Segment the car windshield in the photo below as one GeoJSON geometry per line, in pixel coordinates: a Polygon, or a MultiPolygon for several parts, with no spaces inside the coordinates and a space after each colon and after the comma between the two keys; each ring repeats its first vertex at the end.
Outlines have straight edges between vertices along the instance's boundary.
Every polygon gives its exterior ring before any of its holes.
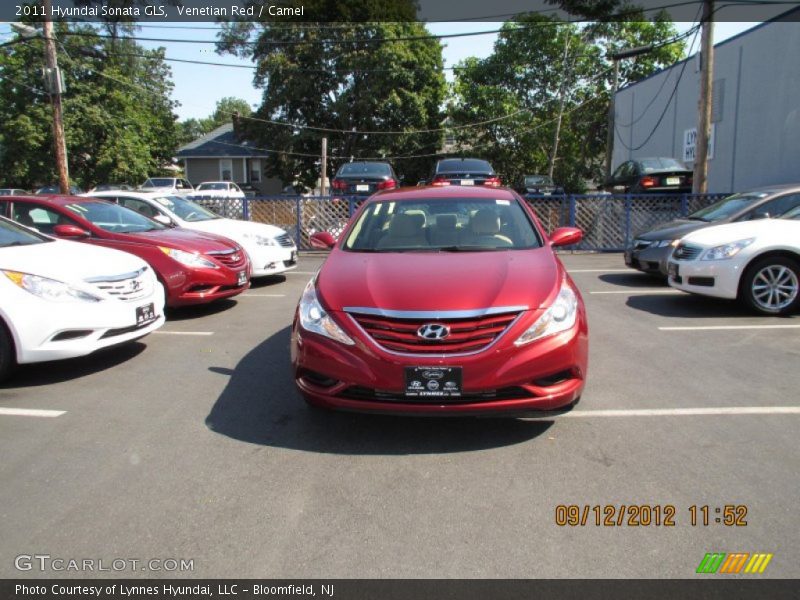
{"type": "Polygon", "coordinates": [[[114,204],[103,202],[81,202],[64,205],[66,208],[100,228],[113,233],[134,233],[165,229],[165,226],[144,216],[137,212],[114,204]]]}
{"type": "Polygon", "coordinates": [[[343,246],[345,250],[360,252],[469,252],[528,249],[540,247],[542,242],[530,219],[517,201],[505,199],[452,198],[448,199],[418,199],[398,201],[384,200],[369,203],[360,214],[343,246]]]}
{"type": "Polygon", "coordinates": [[[155,201],[173,213],[182,220],[189,222],[197,222],[222,218],[220,216],[198,204],[188,199],[176,196],[164,196],[155,198],[155,201]]]}
{"type": "Polygon", "coordinates": [[[725,219],[749,207],[755,202],[767,196],[766,193],[757,194],[749,193],[744,194],[735,194],[691,214],[688,218],[692,220],[698,220],[712,222],[725,219]]]}
{"type": "Polygon", "coordinates": [[[535,175],[530,176],[525,176],[525,186],[542,185],[552,185],[552,180],[547,176],[535,175]]]}
{"type": "Polygon", "coordinates": [[[150,178],[140,187],[144,188],[163,187],[175,187],[175,178],[150,178]]]}
{"type": "Polygon", "coordinates": [[[672,158],[653,158],[649,159],[643,159],[639,162],[644,173],[663,170],[686,170],[686,167],[677,160],[672,158]]]}
{"type": "Polygon", "coordinates": [[[0,248],[6,247],[30,245],[53,241],[54,240],[38,234],[22,226],[2,218],[0,218],[0,248]]]}
{"type": "Polygon", "coordinates": [[[493,173],[493,169],[487,161],[475,159],[449,159],[440,161],[437,165],[436,172],[439,173],[462,172],[493,173]]]}
{"type": "Polygon", "coordinates": [[[389,165],[384,163],[347,163],[340,168],[338,175],[363,175],[382,176],[391,174],[391,170],[389,165]]]}
{"type": "Polygon", "coordinates": [[[202,183],[197,186],[196,190],[218,190],[227,191],[228,187],[228,183],[218,182],[212,183],[202,183]]]}

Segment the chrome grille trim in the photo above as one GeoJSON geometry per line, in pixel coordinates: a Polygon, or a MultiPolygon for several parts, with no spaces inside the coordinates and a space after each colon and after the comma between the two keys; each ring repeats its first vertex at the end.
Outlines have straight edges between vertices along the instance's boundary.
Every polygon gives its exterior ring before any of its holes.
{"type": "Polygon", "coordinates": [[[138,270],[127,273],[117,275],[99,276],[85,279],[84,281],[88,283],[117,282],[139,277],[150,268],[146,266],[138,270]]]}
{"type": "Polygon", "coordinates": [[[283,234],[279,235],[275,238],[278,243],[281,247],[291,247],[295,246],[294,241],[288,233],[283,234]]]}
{"type": "Polygon", "coordinates": [[[124,301],[134,301],[149,296],[152,292],[152,279],[148,280],[143,278],[149,267],[145,267],[137,271],[120,275],[105,277],[96,277],[84,280],[98,290],[114,298],[124,301]]]}
{"type": "Polygon", "coordinates": [[[404,311],[392,310],[369,307],[343,307],[342,311],[348,313],[379,316],[388,318],[409,319],[429,319],[433,320],[442,319],[449,319],[472,318],[516,312],[522,312],[530,309],[528,306],[507,306],[505,307],[489,307],[480,309],[466,310],[436,311],[404,311]]]}
{"type": "Polygon", "coordinates": [[[703,252],[703,248],[696,246],[685,244],[679,244],[675,250],[672,257],[677,260],[692,260],[698,257],[703,252]]]}

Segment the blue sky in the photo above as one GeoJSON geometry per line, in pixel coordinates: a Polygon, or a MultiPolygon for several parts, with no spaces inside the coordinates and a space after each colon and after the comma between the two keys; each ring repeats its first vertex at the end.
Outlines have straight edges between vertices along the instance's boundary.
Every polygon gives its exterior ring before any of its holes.
{"type": "MultiPolygon", "coordinates": [[[[173,99],[180,103],[176,111],[180,120],[206,117],[212,114],[219,99],[228,96],[240,97],[256,107],[261,102],[261,91],[254,88],[252,84],[253,70],[246,68],[209,66],[170,62],[174,84],[173,99]]],[[[143,42],[146,47],[165,46],[167,58],[221,62],[243,66],[252,66],[251,62],[228,55],[219,56],[214,51],[215,32],[211,23],[165,23],[161,24],[143,24],[137,37],[211,40],[206,44],[143,42]]],[[[468,56],[487,57],[492,51],[496,34],[443,39],[445,66],[453,66],[468,56]]],[[[472,32],[498,29],[503,23],[480,22],[476,23],[428,23],[429,32],[438,35],[472,32]]],[[[715,26],[715,42],[719,42],[758,24],[751,23],[717,22],[715,26]]],[[[13,37],[8,24],[3,22],[0,26],[0,42],[13,37]]],[[[676,23],[680,33],[691,27],[692,23],[676,23]]],[[[446,71],[448,78],[452,78],[452,71],[446,71]]]]}

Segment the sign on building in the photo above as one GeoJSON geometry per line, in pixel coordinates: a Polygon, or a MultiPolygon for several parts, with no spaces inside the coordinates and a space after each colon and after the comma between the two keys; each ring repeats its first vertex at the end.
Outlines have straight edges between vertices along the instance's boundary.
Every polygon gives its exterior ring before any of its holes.
{"type": "MultiPolygon", "coordinates": [[[[695,161],[697,141],[697,129],[694,128],[684,130],[683,153],[683,163],[692,163],[695,161]]],[[[711,124],[707,156],[709,160],[713,159],[714,155],[715,125],[711,124]]]]}

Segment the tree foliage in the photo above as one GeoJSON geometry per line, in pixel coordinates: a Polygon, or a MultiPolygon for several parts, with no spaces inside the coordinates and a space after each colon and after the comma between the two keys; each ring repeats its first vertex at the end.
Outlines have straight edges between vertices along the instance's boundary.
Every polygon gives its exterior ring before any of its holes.
{"type": "MultiPolygon", "coordinates": [[[[316,4],[325,9],[329,21],[382,19],[382,22],[353,22],[346,27],[322,28],[301,24],[237,24],[228,28],[219,45],[220,50],[252,57],[258,65],[253,84],[264,90],[262,102],[251,119],[242,121],[242,134],[262,148],[278,152],[270,153],[270,168],[288,184],[297,180],[312,188],[320,173],[319,158],[323,136],[328,137],[329,173],[349,159],[390,157],[437,153],[443,140],[441,132],[409,133],[414,130],[440,128],[446,87],[442,67],[441,45],[435,38],[393,42],[371,41],[400,37],[416,37],[430,35],[422,24],[410,21],[415,17],[413,2],[402,0],[387,2],[351,0],[337,2],[320,0],[316,4]],[[336,130],[323,133],[308,126],[336,130]],[[410,132],[401,135],[365,132],[410,132]],[[387,14],[394,15],[398,22],[387,22],[387,14]],[[289,123],[291,127],[273,124],[266,121],[289,123]],[[249,42],[255,26],[255,42],[249,42]]],[[[429,170],[431,158],[414,159],[394,158],[396,171],[414,181],[429,170]]]]}
{"type": "Polygon", "coordinates": [[[237,112],[242,117],[249,117],[252,113],[252,109],[245,99],[233,97],[225,97],[217,101],[214,112],[207,118],[190,118],[178,123],[178,145],[186,144],[208,133],[224,124],[232,121],[233,117],[237,112]]]}
{"type": "MultiPolygon", "coordinates": [[[[584,191],[587,180],[601,180],[607,129],[607,114],[613,75],[610,55],[619,49],[667,41],[675,37],[675,28],[661,15],[652,21],[610,21],[580,24],[564,22],[554,17],[530,14],[506,24],[499,35],[492,55],[483,60],[473,59],[464,62],[457,72],[450,109],[450,119],[456,126],[496,116],[514,115],[484,127],[459,130],[457,138],[464,152],[488,158],[509,184],[517,184],[524,174],[547,173],[549,161],[553,158],[554,141],[561,114],[558,149],[554,166],[555,180],[571,191],[584,191]]],[[[683,44],[679,42],[658,48],[634,60],[621,61],[619,86],[639,79],[678,60],[683,54],[683,44]]]]}
{"type": "MultiPolygon", "coordinates": [[[[70,178],[84,188],[102,182],[122,182],[139,183],[171,160],[177,142],[170,68],[164,63],[164,50],[145,50],[129,39],[91,36],[98,31],[92,26],[57,23],[55,31],[59,46],[59,63],[66,85],[62,100],[70,178]]],[[[52,114],[48,95],[44,91],[39,65],[43,65],[43,39],[33,38],[8,47],[0,57],[2,76],[0,80],[0,171],[5,185],[32,187],[56,180],[52,135],[52,114]]],[[[117,24],[117,31],[130,30],[131,24],[117,24]]]]}

